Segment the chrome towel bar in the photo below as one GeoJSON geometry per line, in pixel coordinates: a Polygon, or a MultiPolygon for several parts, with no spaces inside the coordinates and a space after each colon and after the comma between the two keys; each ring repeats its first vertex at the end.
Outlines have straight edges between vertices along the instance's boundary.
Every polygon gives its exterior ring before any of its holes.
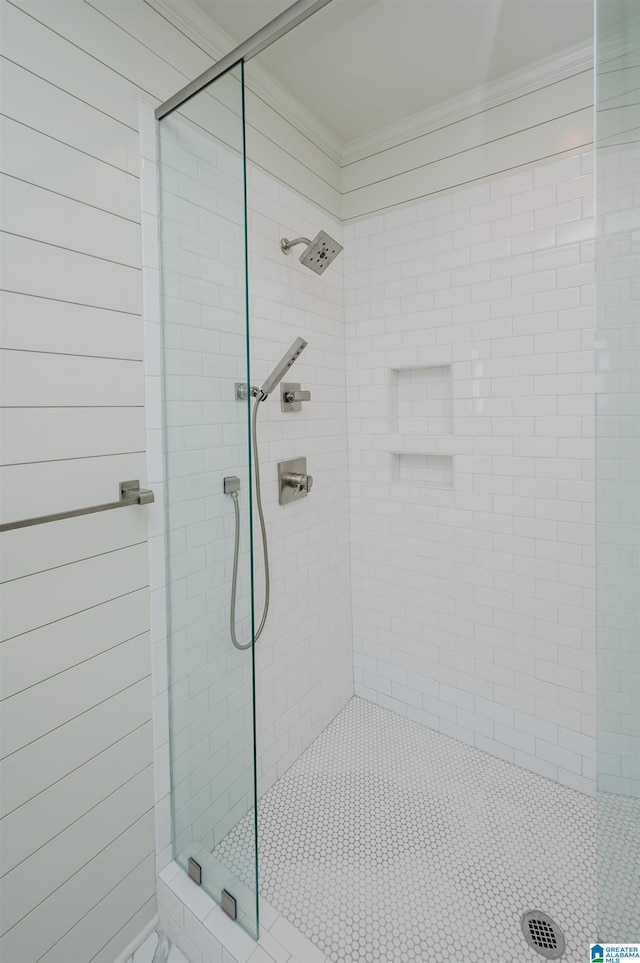
{"type": "Polygon", "coordinates": [[[65,519],[131,506],[149,504],[154,502],[155,498],[153,491],[140,488],[139,480],[121,481],[119,487],[119,501],[51,514],[0,524],[0,533],[13,530],[65,519]]]}

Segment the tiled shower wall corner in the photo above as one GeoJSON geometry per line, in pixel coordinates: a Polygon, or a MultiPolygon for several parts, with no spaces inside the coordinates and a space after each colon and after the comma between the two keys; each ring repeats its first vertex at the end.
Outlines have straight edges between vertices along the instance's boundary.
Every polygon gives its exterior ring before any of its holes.
{"type": "MultiPolygon", "coordinates": [[[[599,356],[598,379],[599,399],[598,422],[598,602],[598,786],[601,791],[640,798],[640,728],[638,724],[638,692],[640,688],[640,665],[637,630],[640,608],[637,553],[639,517],[638,511],[640,463],[638,445],[631,437],[640,415],[640,392],[637,387],[640,368],[640,326],[637,313],[637,290],[633,284],[637,273],[637,250],[633,227],[640,219],[640,146],[614,136],[600,151],[598,172],[599,204],[599,295],[598,338],[599,356]]],[[[613,121],[622,125],[623,110],[613,121]]],[[[604,873],[604,889],[609,881],[604,873]]]]}
{"type": "Polygon", "coordinates": [[[581,791],[594,792],[594,369],[593,173],[591,152],[534,165],[345,227],[345,268],[355,680],[356,693],[452,736],[581,791]],[[434,432],[428,394],[412,399],[405,431],[389,398],[390,370],[451,365],[452,423],[451,433],[434,432]],[[451,455],[451,490],[428,469],[430,455],[434,464],[451,455]],[[393,473],[392,453],[413,469],[393,473]]]}
{"type": "MultiPolygon", "coordinates": [[[[300,413],[283,413],[278,388],[261,407],[259,429],[264,509],[268,531],[271,572],[271,604],[268,622],[256,650],[258,785],[260,794],[273,784],[321,732],[353,694],[352,641],[349,550],[347,428],[342,257],[337,259],[320,278],[298,262],[299,247],[286,257],[280,250],[280,237],[314,236],[321,227],[342,243],[342,225],[308,200],[250,164],[248,170],[251,378],[259,385],[298,335],[309,342],[287,377],[311,392],[311,401],[303,403],[300,413]],[[278,505],[277,461],[305,455],[314,486],[307,498],[285,506],[278,505]]],[[[256,612],[261,612],[264,584],[261,551],[256,545],[256,612]]]]}

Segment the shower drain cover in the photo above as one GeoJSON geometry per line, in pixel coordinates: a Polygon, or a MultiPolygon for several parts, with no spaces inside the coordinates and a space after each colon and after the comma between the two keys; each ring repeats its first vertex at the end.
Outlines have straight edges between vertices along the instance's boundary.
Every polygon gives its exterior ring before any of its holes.
{"type": "Polygon", "coordinates": [[[563,956],[565,949],[565,941],[563,933],[553,919],[541,911],[529,911],[522,916],[521,925],[526,942],[531,946],[542,956],[547,959],[558,959],[563,956]]]}

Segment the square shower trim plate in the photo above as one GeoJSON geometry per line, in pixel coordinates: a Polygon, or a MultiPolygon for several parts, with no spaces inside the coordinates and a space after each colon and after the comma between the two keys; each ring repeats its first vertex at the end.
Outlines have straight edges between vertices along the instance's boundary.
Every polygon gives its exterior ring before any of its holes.
{"type": "Polygon", "coordinates": [[[282,382],[281,387],[281,411],[285,412],[294,413],[302,411],[302,403],[300,400],[296,401],[287,401],[286,398],[288,392],[299,393],[301,388],[301,383],[282,382]]]}
{"type": "Polygon", "coordinates": [[[285,477],[293,473],[307,475],[307,468],[306,457],[299,457],[278,463],[278,480],[279,502],[282,506],[296,500],[307,497],[307,491],[303,489],[296,489],[286,482],[285,477]]]}

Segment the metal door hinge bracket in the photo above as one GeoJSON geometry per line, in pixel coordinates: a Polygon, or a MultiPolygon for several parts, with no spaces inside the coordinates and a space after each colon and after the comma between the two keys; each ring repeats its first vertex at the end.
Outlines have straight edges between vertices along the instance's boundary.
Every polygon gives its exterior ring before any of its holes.
{"type": "Polygon", "coordinates": [[[221,895],[221,907],[226,914],[234,921],[237,917],[237,906],[236,899],[224,888],[221,895]]]}
{"type": "Polygon", "coordinates": [[[202,881],[202,870],[200,865],[194,859],[190,857],[188,860],[188,875],[196,884],[201,885],[202,881]]]}

